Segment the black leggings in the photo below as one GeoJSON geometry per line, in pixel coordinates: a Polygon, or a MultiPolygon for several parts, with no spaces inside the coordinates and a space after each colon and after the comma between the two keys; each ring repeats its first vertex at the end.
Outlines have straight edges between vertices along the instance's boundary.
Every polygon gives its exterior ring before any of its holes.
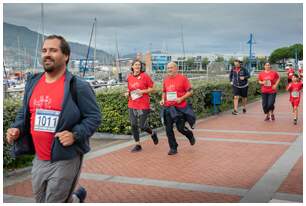
{"type": "MultiPolygon", "coordinates": [[[[172,149],[176,149],[178,145],[176,141],[176,140],[173,129],[173,125],[174,121],[171,117],[170,113],[166,110],[165,109],[164,116],[164,121],[166,129],[166,134],[168,138],[169,147],[172,149]]],[[[188,129],[185,125],[186,120],[182,116],[178,118],[179,119],[175,122],[176,124],[177,130],[189,139],[189,140],[193,138],[193,134],[191,130],[188,129]]]]}
{"type": "Polygon", "coordinates": [[[148,116],[150,112],[150,110],[138,110],[129,108],[129,118],[131,123],[132,131],[133,136],[135,141],[138,142],[139,140],[139,128],[143,131],[145,131],[150,134],[152,134],[152,130],[149,126],[148,121],[148,116]],[[138,120],[139,118],[139,122],[138,120]]]}
{"type": "Polygon", "coordinates": [[[262,105],[264,113],[267,114],[268,114],[270,110],[271,111],[273,112],[275,107],[274,106],[276,97],[276,93],[268,94],[270,93],[262,93],[262,105]]]}

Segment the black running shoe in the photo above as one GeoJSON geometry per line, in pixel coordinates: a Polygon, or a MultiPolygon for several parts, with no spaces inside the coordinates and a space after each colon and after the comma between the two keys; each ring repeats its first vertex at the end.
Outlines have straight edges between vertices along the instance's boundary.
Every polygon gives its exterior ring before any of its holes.
{"type": "Polygon", "coordinates": [[[274,121],[275,119],[275,115],[273,113],[271,116],[271,120],[274,121]]]}
{"type": "Polygon", "coordinates": [[[196,141],[194,137],[193,136],[190,140],[189,138],[190,144],[190,145],[194,145],[196,141]]]}
{"type": "Polygon", "coordinates": [[[158,139],[157,135],[155,131],[153,131],[153,134],[151,136],[152,139],[154,144],[157,145],[158,143],[158,139]]]}
{"type": "Polygon", "coordinates": [[[75,195],[79,198],[80,203],[84,203],[85,198],[86,200],[87,192],[85,188],[81,186],[82,187],[80,187],[74,192],[72,193],[75,195]]]}
{"type": "Polygon", "coordinates": [[[137,145],[139,144],[135,145],[135,147],[130,151],[133,152],[137,152],[142,150],[142,149],[141,145],[137,145]]]}
{"type": "Polygon", "coordinates": [[[168,155],[173,155],[177,154],[177,149],[170,149],[170,152],[169,150],[168,155]]]}
{"type": "Polygon", "coordinates": [[[294,119],[294,125],[297,125],[297,119],[294,119]]]}
{"type": "Polygon", "coordinates": [[[245,114],[246,113],[246,109],[244,107],[243,109],[243,113],[245,114]]]}

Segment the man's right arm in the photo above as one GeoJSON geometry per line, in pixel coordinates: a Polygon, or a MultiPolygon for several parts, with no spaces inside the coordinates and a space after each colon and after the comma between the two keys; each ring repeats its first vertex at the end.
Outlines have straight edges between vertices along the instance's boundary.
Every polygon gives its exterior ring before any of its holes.
{"type": "Polygon", "coordinates": [[[8,129],[6,134],[6,138],[9,144],[11,144],[21,136],[24,132],[24,126],[25,128],[24,119],[24,115],[23,106],[22,106],[17,113],[14,123],[10,126],[12,127],[8,129]]]}

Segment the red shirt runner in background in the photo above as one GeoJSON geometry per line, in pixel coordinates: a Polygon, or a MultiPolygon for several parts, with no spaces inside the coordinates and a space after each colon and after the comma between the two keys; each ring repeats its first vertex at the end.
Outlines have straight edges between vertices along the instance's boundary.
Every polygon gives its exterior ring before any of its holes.
{"type": "Polygon", "coordinates": [[[163,91],[165,94],[164,104],[166,107],[173,106],[180,108],[183,108],[187,106],[187,104],[186,100],[185,100],[178,104],[175,100],[168,100],[167,97],[167,93],[169,93],[169,92],[173,94],[176,93],[178,99],[178,97],[180,97],[184,96],[191,88],[191,85],[189,81],[185,76],[181,74],[178,74],[173,77],[171,76],[166,77],[163,83],[163,91]]]}
{"type": "Polygon", "coordinates": [[[303,68],[299,68],[298,70],[300,78],[303,78],[303,68]]]}
{"type": "Polygon", "coordinates": [[[293,106],[298,106],[300,101],[301,95],[301,91],[303,87],[303,83],[301,82],[293,83],[293,82],[288,85],[287,89],[290,93],[290,97],[289,101],[291,102],[293,106]]]}
{"type": "Polygon", "coordinates": [[[276,89],[272,89],[272,87],[276,82],[278,80],[279,76],[277,72],[273,70],[271,70],[267,72],[265,71],[261,71],[258,76],[258,80],[263,81],[265,81],[265,84],[261,85],[261,92],[264,93],[270,93],[268,94],[276,93],[277,91],[276,89]]]}
{"type": "Polygon", "coordinates": [[[294,69],[291,67],[290,67],[287,72],[288,79],[292,79],[292,78],[294,74],[294,69]]]}
{"type": "MultiPolygon", "coordinates": [[[[149,87],[152,88],[154,84],[151,78],[144,72],[143,72],[136,76],[130,74],[127,79],[128,83],[128,89],[130,93],[130,95],[134,91],[139,89],[140,90],[148,89],[149,87]]],[[[129,98],[128,103],[128,108],[142,110],[150,109],[150,98],[148,94],[142,94],[142,96],[136,96],[134,100],[134,96],[129,98]]]]}
{"type": "Polygon", "coordinates": [[[29,104],[30,113],[31,129],[31,133],[35,149],[38,159],[43,160],[51,160],[51,149],[54,138],[55,133],[51,132],[35,131],[34,128],[36,112],[37,109],[41,109],[57,111],[61,112],[62,108],[62,104],[64,95],[64,88],[65,74],[56,81],[52,83],[45,83],[46,78],[44,74],[41,78],[38,83],[35,87],[31,96],[29,104]]]}

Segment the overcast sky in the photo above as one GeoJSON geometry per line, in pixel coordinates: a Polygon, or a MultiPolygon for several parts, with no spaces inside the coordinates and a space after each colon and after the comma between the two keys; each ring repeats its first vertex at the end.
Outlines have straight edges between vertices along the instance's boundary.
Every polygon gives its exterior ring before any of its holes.
{"type": "MultiPolygon", "coordinates": [[[[297,43],[302,43],[303,21],[303,4],[183,4],[84,4],[44,4],[44,22],[45,34],[59,34],[64,36],[67,40],[81,43],[88,44],[93,21],[96,16],[98,22],[97,33],[97,47],[111,53],[115,53],[115,37],[117,33],[120,54],[125,54],[140,51],[144,52],[150,48],[154,50],[166,49],[170,52],[182,53],[181,29],[182,25],[186,53],[206,53],[235,54],[248,51],[247,41],[250,33],[254,33],[256,43],[255,50],[257,55],[262,54],[268,55],[275,49],[297,43]]],[[[32,30],[41,32],[41,4],[10,4],[6,3],[3,8],[4,22],[25,26],[32,30]]]]}

